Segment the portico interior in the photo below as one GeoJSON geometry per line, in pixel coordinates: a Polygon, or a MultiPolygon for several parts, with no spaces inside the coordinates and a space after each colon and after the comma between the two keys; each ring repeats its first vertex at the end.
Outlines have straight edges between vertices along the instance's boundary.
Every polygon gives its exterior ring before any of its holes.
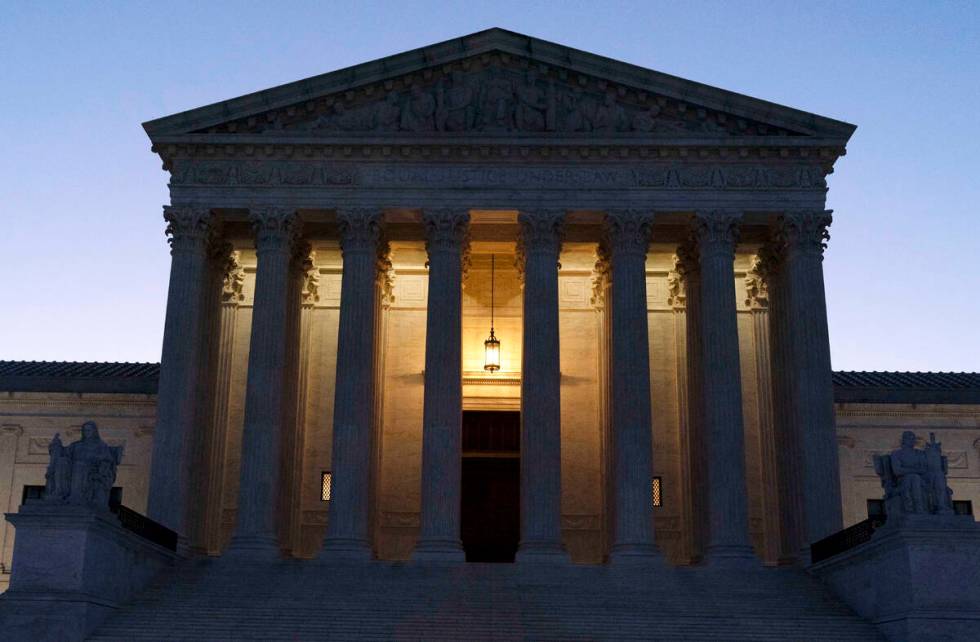
{"type": "MultiPolygon", "coordinates": [[[[420,526],[427,305],[430,294],[424,231],[418,210],[388,209],[383,220],[385,244],[377,302],[374,430],[370,501],[372,548],[379,559],[410,559],[420,526]]],[[[563,229],[558,275],[561,435],[561,537],[574,562],[601,563],[610,547],[610,445],[607,281],[598,262],[603,212],[569,212],[563,229]]],[[[290,342],[296,345],[288,379],[297,408],[284,430],[279,528],[279,546],[289,555],[311,558],[320,551],[332,503],[323,499],[323,474],[332,473],[333,411],[343,263],[334,212],[301,212],[311,252],[303,268],[290,342]]],[[[657,545],[674,564],[695,562],[702,553],[698,521],[704,517],[704,480],[697,477],[699,452],[688,427],[685,305],[676,252],[686,238],[689,213],[658,215],[646,264],[651,408],[653,412],[653,473],[660,481],[661,503],[653,509],[657,545]]],[[[461,387],[463,411],[519,411],[521,407],[523,296],[519,246],[520,232],[516,210],[471,210],[462,281],[461,387]],[[501,370],[484,371],[484,343],[490,327],[491,255],[494,259],[494,327],[501,344],[501,370]]],[[[225,234],[235,247],[235,260],[224,280],[216,324],[213,420],[200,445],[200,512],[196,514],[194,546],[214,556],[224,552],[236,523],[251,319],[257,260],[252,233],[236,211],[223,212],[225,234]]],[[[759,342],[764,340],[753,318],[763,309],[750,291],[759,278],[752,263],[768,221],[759,215],[757,225],[744,225],[734,264],[743,405],[746,480],[751,538],[760,558],[774,565],[780,558],[774,438],[760,387],[769,387],[767,368],[759,367],[759,342]]]]}

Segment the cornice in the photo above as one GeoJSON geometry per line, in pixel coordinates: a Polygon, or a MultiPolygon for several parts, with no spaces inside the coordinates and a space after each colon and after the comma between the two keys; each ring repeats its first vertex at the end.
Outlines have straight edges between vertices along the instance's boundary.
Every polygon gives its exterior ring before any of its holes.
{"type": "Polygon", "coordinates": [[[711,160],[738,162],[752,160],[774,164],[801,162],[820,164],[825,175],[831,173],[837,159],[847,153],[843,141],[800,137],[673,139],[658,139],[574,137],[537,137],[529,138],[471,137],[379,138],[359,137],[333,139],[292,137],[251,137],[196,134],[162,139],[154,143],[152,150],[161,156],[165,171],[172,171],[175,163],[184,160],[330,160],[415,162],[420,161],[444,161],[563,162],[581,160],[609,163],[642,160],[680,160],[691,162],[711,160]]]}

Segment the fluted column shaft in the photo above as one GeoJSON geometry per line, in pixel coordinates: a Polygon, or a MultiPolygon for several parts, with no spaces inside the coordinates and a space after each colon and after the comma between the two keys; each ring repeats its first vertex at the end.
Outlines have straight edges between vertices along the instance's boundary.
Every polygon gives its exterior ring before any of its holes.
{"type": "Polygon", "coordinates": [[[785,213],[776,223],[776,241],[781,254],[780,270],[781,304],[785,307],[784,348],[789,386],[789,425],[793,430],[803,458],[801,494],[802,498],[804,545],[811,544],[843,528],[833,397],[832,375],[822,260],[832,214],[828,211],[785,213]]]}
{"type": "Polygon", "coordinates": [[[429,270],[425,357],[421,507],[421,531],[413,555],[415,560],[461,561],[465,558],[460,541],[461,454],[461,419],[462,407],[461,352],[462,313],[461,306],[462,252],[468,228],[469,214],[467,210],[446,208],[423,211],[429,270]]]}
{"type": "Polygon", "coordinates": [[[707,453],[708,540],[706,550],[706,562],[713,564],[755,564],[755,559],[749,536],[745,473],[744,435],[736,299],[734,285],[734,255],[740,215],[725,211],[698,213],[692,221],[691,242],[697,257],[699,275],[697,315],[696,323],[701,345],[699,359],[701,416],[707,453]]]}
{"type": "Polygon", "coordinates": [[[775,434],[773,380],[773,359],[769,341],[772,333],[769,320],[769,298],[764,273],[763,260],[756,255],[745,279],[747,293],[746,304],[750,307],[753,325],[753,343],[755,350],[755,370],[757,385],[757,407],[759,419],[759,430],[762,494],[762,512],[764,548],[763,559],[768,564],[781,561],[781,543],[782,531],[780,507],[778,474],[779,450],[775,434]]]}
{"type": "Polygon", "coordinates": [[[561,245],[561,226],[564,216],[564,210],[537,210],[519,213],[524,282],[523,305],[523,334],[521,400],[521,539],[516,559],[520,562],[569,560],[561,542],[561,444],[560,369],[558,289],[558,262],[561,245]]]}
{"type": "Polygon", "coordinates": [[[780,537],[779,559],[784,562],[791,562],[796,560],[805,547],[805,535],[803,531],[802,478],[802,452],[798,443],[798,435],[792,424],[791,401],[791,374],[789,369],[787,321],[785,291],[781,261],[781,251],[775,239],[760,250],[761,270],[767,284],[769,305],[769,347],[772,373],[771,377],[773,432],[775,446],[779,454],[775,461],[777,466],[779,505],[780,537]]]}
{"type": "Polygon", "coordinates": [[[374,392],[374,330],[377,311],[376,286],[381,217],[380,209],[357,208],[338,211],[343,259],[334,410],[332,465],[332,490],[329,522],[321,556],[371,559],[372,549],[369,541],[370,489],[374,392]]]}
{"type": "Polygon", "coordinates": [[[654,542],[651,489],[652,477],[652,426],[650,392],[649,351],[645,267],[652,220],[649,214],[635,210],[617,210],[606,213],[604,242],[611,257],[611,323],[612,327],[611,400],[613,441],[614,529],[610,560],[614,563],[643,562],[659,557],[654,542]]]}
{"type": "Polygon", "coordinates": [[[190,442],[199,417],[200,389],[205,383],[207,358],[206,339],[207,294],[210,275],[208,254],[211,238],[214,233],[214,219],[209,209],[192,206],[166,206],[164,210],[172,257],[158,392],[158,402],[148,502],[148,514],[150,518],[177,532],[185,546],[189,534],[187,521],[190,466],[190,442]]]}
{"type": "Polygon", "coordinates": [[[703,417],[703,383],[701,375],[702,357],[702,339],[700,329],[700,266],[695,246],[686,242],[678,248],[678,267],[683,276],[686,309],[685,314],[686,415],[688,436],[686,464],[688,468],[690,496],[689,503],[691,510],[691,562],[701,562],[704,555],[709,528],[707,514],[705,431],[703,417]]]}
{"type": "Polygon", "coordinates": [[[290,397],[286,383],[294,379],[287,370],[290,305],[298,307],[299,301],[291,296],[299,293],[291,283],[294,271],[294,259],[301,223],[296,212],[275,208],[259,208],[250,213],[256,233],[257,265],[246,390],[244,424],[242,441],[239,502],[236,529],[228,550],[230,554],[254,557],[274,558],[279,556],[277,520],[281,471],[280,467],[283,435],[290,397]]]}

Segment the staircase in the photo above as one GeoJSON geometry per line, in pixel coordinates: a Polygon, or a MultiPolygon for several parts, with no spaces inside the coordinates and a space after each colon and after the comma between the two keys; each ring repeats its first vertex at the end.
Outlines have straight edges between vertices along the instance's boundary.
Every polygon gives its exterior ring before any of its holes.
{"type": "Polygon", "coordinates": [[[817,581],[795,569],[761,569],[749,572],[670,567],[656,571],[600,566],[536,568],[510,564],[464,564],[448,566],[422,566],[405,563],[331,564],[295,560],[252,564],[234,563],[226,559],[189,560],[163,576],[136,600],[106,621],[91,640],[722,640],[881,640],[874,626],[856,616],[817,581]]]}

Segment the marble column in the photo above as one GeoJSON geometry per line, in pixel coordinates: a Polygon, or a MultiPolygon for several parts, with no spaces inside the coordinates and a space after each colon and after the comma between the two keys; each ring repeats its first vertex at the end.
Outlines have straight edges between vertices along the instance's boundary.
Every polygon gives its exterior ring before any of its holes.
{"type": "Polygon", "coordinates": [[[765,564],[778,564],[781,560],[781,524],[778,475],[779,451],[775,434],[774,407],[772,388],[772,362],[770,345],[769,298],[764,272],[763,261],[759,256],[754,256],[745,277],[746,305],[751,311],[755,360],[755,371],[759,428],[762,491],[763,557],[765,564]]]}
{"type": "Polygon", "coordinates": [[[842,510],[833,398],[833,389],[822,260],[832,216],[829,211],[792,211],[780,216],[775,225],[776,240],[781,253],[781,300],[785,308],[785,367],[789,382],[789,419],[802,455],[802,477],[801,492],[805,546],[842,529],[842,510]]]}
{"type": "Polygon", "coordinates": [[[700,339],[699,368],[701,389],[699,399],[706,457],[708,532],[705,560],[710,565],[741,566],[758,564],[749,538],[740,367],[734,268],[734,256],[741,214],[727,211],[711,211],[696,214],[692,221],[690,242],[697,257],[699,276],[696,327],[700,339]]]}
{"type": "Polygon", "coordinates": [[[378,208],[351,208],[337,211],[343,262],[334,409],[332,464],[332,490],[328,526],[320,558],[371,559],[373,553],[369,538],[371,468],[373,447],[375,366],[374,331],[378,305],[376,294],[377,267],[382,218],[382,211],[378,208]]]}
{"type": "Polygon", "coordinates": [[[202,526],[204,535],[203,544],[206,554],[219,555],[223,544],[222,521],[227,443],[229,428],[229,404],[238,310],[244,299],[245,272],[240,260],[241,252],[235,250],[224,254],[220,274],[220,304],[210,328],[211,340],[215,348],[213,386],[209,391],[212,396],[208,446],[204,463],[205,495],[204,504],[206,508],[202,526]]]}
{"type": "Polygon", "coordinates": [[[307,442],[308,407],[310,396],[309,384],[311,367],[311,354],[313,354],[312,335],[314,308],[319,299],[319,285],[320,277],[316,251],[312,251],[303,263],[300,287],[301,305],[298,322],[298,340],[295,344],[297,368],[295,415],[295,428],[291,441],[292,453],[288,456],[292,458],[289,482],[291,488],[290,497],[291,505],[287,507],[288,517],[288,544],[285,548],[294,556],[303,554],[303,492],[309,449],[307,442]]]}
{"type": "Polygon", "coordinates": [[[698,438],[700,423],[696,416],[696,406],[691,400],[700,388],[694,381],[696,369],[691,366],[692,355],[697,354],[697,347],[692,344],[698,333],[689,331],[696,308],[696,294],[694,307],[688,306],[687,291],[696,292],[696,262],[684,260],[681,249],[672,257],[673,269],[667,274],[668,304],[672,309],[675,344],[675,360],[676,382],[681,487],[679,492],[681,519],[681,559],[688,563],[700,562],[703,552],[702,533],[706,530],[701,525],[703,518],[703,503],[700,499],[703,486],[700,482],[701,469],[699,463],[701,448],[698,438]]]}
{"type": "Polygon", "coordinates": [[[773,435],[777,456],[775,460],[776,467],[779,510],[780,534],[778,555],[780,563],[787,564],[809,560],[798,556],[805,551],[805,539],[802,522],[803,511],[801,493],[802,478],[801,463],[802,454],[792,422],[791,409],[791,386],[788,355],[785,289],[783,284],[782,253],[774,233],[772,239],[760,249],[760,273],[764,277],[768,291],[769,349],[772,375],[770,376],[772,405],[773,435]]]}
{"type": "Polygon", "coordinates": [[[157,414],[148,497],[148,517],[177,532],[184,550],[188,541],[188,499],[192,455],[190,445],[194,432],[198,429],[200,390],[206,383],[207,350],[207,299],[210,274],[209,248],[216,231],[215,221],[210,209],[192,205],[164,206],[164,216],[170,241],[172,258],[159,380],[157,414]]]}
{"type": "Polygon", "coordinates": [[[273,207],[263,207],[251,211],[250,216],[256,233],[257,265],[246,389],[244,424],[242,442],[239,502],[236,528],[228,549],[228,555],[267,559],[279,558],[278,528],[282,443],[286,417],[290,414],[288,385],[295,377],[287,369],[290,306],[299,306],[299,301],[290,297],[298,291],[292,287],[301,222],[295,211],[273,207]]]}
{"type": "Polygon", "coordinates": [[[521,538],[517,556],[517,562],[562,562],[570,561],[561,541],[561,432],[558,282],[558,262],[561,245],[561,228],[565,213],[561,210],[541,209],[520,212],[518,219],[521,227],[520,250],[523,261],[524,290],[523,295],[523,338],[521,392],[521,431],[520,486],[521,538]]]}
{"type": "Polygon", "coordinates": [[[652,430],[649,349],[646,286],[646,259],[653,215],[639,210],[612,210],[606,213],[604,224],[605,242],[611,261],[611,331],[612,337],[611,392],[614,502],[613,511],[613,542],[609,560],[614,564],[655,562],[661,559],[654,542],[652,511],[652,430]]]}
{"type": "Polygon", "coordinates": [[[460,540],[461,456],[461,419],[462,407],[461,352],[462,313],[461,305],[462,254],[468,231],[469,214],[467,209],[441,208],[424,211],[422,217],[425,228],[429,267],[424,386],[421,516],[420,536],[413,553],[413,559],[421,561],[463,561],[465,557],[460,540]]]}

